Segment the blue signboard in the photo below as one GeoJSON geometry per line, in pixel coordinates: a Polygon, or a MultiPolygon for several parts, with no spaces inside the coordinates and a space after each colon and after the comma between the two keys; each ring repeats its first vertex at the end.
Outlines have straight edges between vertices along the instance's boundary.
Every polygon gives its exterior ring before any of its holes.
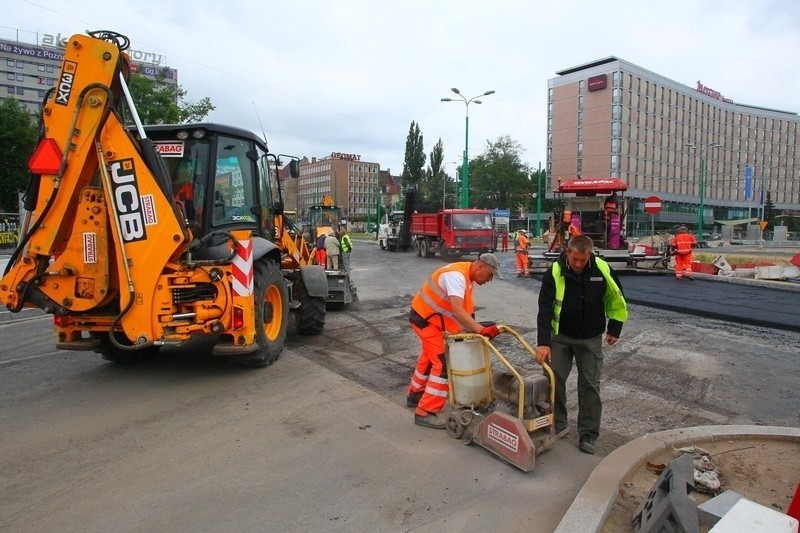
{"type": "Polygon", "coordinates": [[[745,170],[745,183],[744,198],[747,200],[753,200],[753,165],[746,165],[745,170]]]}

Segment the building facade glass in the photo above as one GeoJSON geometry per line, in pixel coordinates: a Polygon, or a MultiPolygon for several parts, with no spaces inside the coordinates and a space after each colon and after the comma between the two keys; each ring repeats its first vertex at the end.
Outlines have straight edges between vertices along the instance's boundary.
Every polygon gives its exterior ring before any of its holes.
{"type": "Polygon", "coordinates": [[[698,81],[696,87],[689,87],[615,57],[610,57],[558,72],[558,77],[548,80],[547,174],[553,188],[561,181],[577,177],[617,177],[628,184],[626,195],[633,200],[628,225],[649,222],[649,215],[644,214],[641,203],[645,197],[656,195],[665,203],[661,220],[679,223],[696,223],[700,201],[700,185],[704,184],[704,225],[717,220],[747,219],[755,216],[767,193],[777,210],[800,211],[800,118],[797,113],[737,103],[698,81]]]}

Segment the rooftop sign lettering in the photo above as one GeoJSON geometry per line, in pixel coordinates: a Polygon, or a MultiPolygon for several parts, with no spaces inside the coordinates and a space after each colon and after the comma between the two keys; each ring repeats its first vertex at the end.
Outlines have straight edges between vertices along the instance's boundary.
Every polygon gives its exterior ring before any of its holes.
{"type": "Polygon", "coordinates": [[[704,85],[698,80],[697,83],[696,90],[701,93],[726,103],[734,103],[733,100],[726,98],[719,92],[708,87],[704,85]]]}
{"type": "MultiPolygon", "coordinates": [[[[143,63],[155,65],[161,65],[166,59],[164,55],[136,50],[130,49],[126,51],[132,60],[139,63],[143,63]]],[[[57,48],[62,50],[66,48],[68,37],[63,37],[59,32],[57,35],[43,34],[41,40],[40,45],[44,46],[57,48]]]]}
{"type": "Polygon", "coordinates": [[[360,161],[362,155],[358,154],[350,154],[338,152],[332,152],[330,157],[334,159],[338,159],[354,161],[360,161]]]}

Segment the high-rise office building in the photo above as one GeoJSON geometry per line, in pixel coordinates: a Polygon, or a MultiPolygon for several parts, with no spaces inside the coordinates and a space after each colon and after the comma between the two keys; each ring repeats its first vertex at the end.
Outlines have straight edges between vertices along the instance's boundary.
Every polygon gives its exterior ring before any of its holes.
{"type": "Polygon", "coordinates": [[[642,199],[655,194],[665,203],[659,219],[664,222],[696,223],[703,184],[704,226],[715,220],[740,220],[755,217],[767,194],[776,208],[782,210],[800,210],[800,118],[796,112],[771,109],[736,102],[699,81],[693,88],[615,57],[610,57],[557,72],[558,76],[548,81],[547,174],[553,188],[559,181],[580,177],[617,177],[629,185],[625,195],[633,200],[628,223],[647,223],[650,217],[642,211],[642,199]]]}

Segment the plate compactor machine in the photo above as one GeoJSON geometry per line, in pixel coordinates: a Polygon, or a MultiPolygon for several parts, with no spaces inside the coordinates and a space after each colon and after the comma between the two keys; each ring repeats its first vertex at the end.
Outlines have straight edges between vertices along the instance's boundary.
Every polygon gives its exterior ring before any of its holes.
{"type": "MultiPolygon", "coordinates": [[[[543,373],[524,377],[497,349],[486,337],[471,333],[445,334],[450,403],[453,409],[446,417],[446,432],[455,439],[468,438],[470,443],[478,444],[499,458],[526,472],[534,469],[536,455],[546,451],[560,438],[567,434],[568,429],[556,434],[554,415],[555,383],[553,371],[546,363],[542,364],[543,373]],[[500,363],[493,369],[492,358],[500,363]]],[[[518,333],[508,326],[500,325],[498,329],[515,337],[531,355],[535,357],[535,351],[518,333]]]]}

